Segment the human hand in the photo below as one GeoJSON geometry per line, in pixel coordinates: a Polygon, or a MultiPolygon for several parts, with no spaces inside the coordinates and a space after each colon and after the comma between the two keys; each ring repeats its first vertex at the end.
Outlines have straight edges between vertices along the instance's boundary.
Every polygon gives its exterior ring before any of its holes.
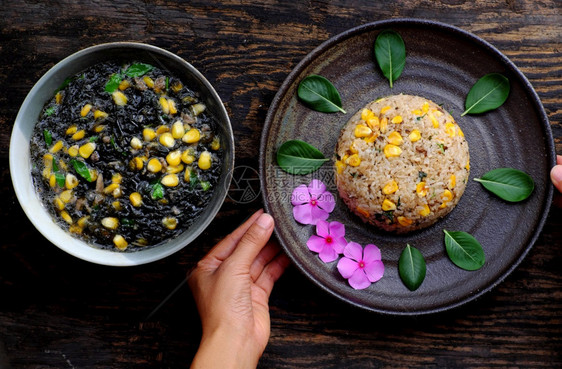
{"type": "Polygon", "coordinates": [[[557,165],[553,167],[550,173],[551,179],[552,182],[559,192],[562,193],[562,156],[558,154],[557,159],[557,165]]]}
{"type": "Polygon", "coordinates": [[[254,214],[243,224],[215,246],[199,263],[188,278],[188,283],[193,293],[201,319],[202,327],[202,337],[200,346],[192,364],[192,368],[255,368],[267,344],[270,333],[270,321],[268,300],[275,281],[279,278],[290,262],[286,255],[280,253],[279,244],[269,241],[274,225],[272,217],[261,210],[254,214]]]}

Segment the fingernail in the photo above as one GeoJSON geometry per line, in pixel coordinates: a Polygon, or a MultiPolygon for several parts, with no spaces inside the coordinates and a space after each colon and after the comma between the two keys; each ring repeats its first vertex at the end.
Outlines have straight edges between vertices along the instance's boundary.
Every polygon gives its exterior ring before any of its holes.
{"type": "Polygon", "coordinates": [[[551,178],[555,185],[559,185],[562,184],[562,166],[558,165],[554,167],[551,172],[551,178]]]}
{"type": "Polygon", "coordinates": [[[260,215],[260,217],[256,220],[256,224],[265,229],[267,229],[271,227],[273,223],[273,218],[268,214],[264,213],[260,215]]]}

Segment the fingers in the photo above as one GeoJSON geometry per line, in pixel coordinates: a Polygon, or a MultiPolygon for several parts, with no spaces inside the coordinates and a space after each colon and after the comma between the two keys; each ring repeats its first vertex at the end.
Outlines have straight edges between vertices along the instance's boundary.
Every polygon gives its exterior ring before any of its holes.
{"type": "Polygon", "coordinates": [[[232,253],[232,258],[233,262],[239,263],[242,265],[246,265],[249,267],[267,243],[273,231],[274,223],[273,218],[268,214],[262,213],[249,228],[239,241],[238,245],[232,253]]]}
{"type": "MultiPolygon", "coordinates": [[[[552,168],[550,174],[552,182],[559,192],[562,192],[562,165],[557,165],[552,168]]],[[[562,157],[559,156],[557,160],[562,161],[562,157]]]]}
{"type": "Polygon", "coordinates": [[[557,163],[558,165],[562,165],[562,155],[557,155],[557,163]]]}
{"type": "Polygon", "coordinates": [[[212,258],[217,260],[221,262],[231,255],[238,243],[244,235],[256,220],[264,211],[261,209],[257,211],[241,225],[211,249],[205,258],[212,258]]]}
{"type": "Polygon", "coordinates": [[[263,249],[261,250],[252,263],[250,267],[250,274],[253,281],[256,281],[262,272],[264,268],[269,262],[273,260],[280,250],[280,246],[277,242],[269,241],[263,249]]]}
{"type": "Polygon", "coordinates": [[[267,264],[258,278],[255,283],[256,285],[266,292],[268,298],[270,295],[274,284],[280,277],[286,269],[290,264],[290,259],[284,254],[279,254],[268,264],[267,264]]]}

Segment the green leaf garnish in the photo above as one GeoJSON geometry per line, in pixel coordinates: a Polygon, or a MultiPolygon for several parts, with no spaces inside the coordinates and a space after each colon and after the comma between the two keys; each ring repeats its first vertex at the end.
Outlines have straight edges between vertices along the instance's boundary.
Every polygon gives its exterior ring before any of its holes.
{"type": "Polygon", "coordinates": [[[390,30],[384,30],[376,38],[374,47],[374,51],[377,62],[383,74],[389,81],[391,89],[393,87],[393,83],[401,74],[405,65],[406,55],[405,45],[403,39],[397,32],[390,30]]]}
{"type": "Polygon", "coordinates": [[[124,75],[133,78],[142,76],[147,73],[151,71],[154,67],[152,65],[143,63],[135,63],[131,65],[125,70],[124,75]]]}
{"type": "Polygon", "coordinates": [[[73,158],[70,162],[73,167],[78,174],[89,182],[92,182],[91,174],[89,169],[85,163],[81,161],[74,159],[73,158]]]}
{"type": "Polygon", "coordinates": [[[56,109],[55,106],[51,106],[51,107],[45,109],[44,114],[45,116],[49,116],[55,113],[56,109]]]}
{"type": "Polygon", "coordinates": [[[45,142],[47,147],[48,147],[52,145],[52,135],[50,131],[46,129],[44,129],[43,132],[45,142]]]}
{"type": "Polygon", "coordinates": [[[56,162],[56,160],[54,157],[52,160],[52,166],[56,181],[57,185],[62,188],[65,186],[65,177],[64,175],[60,170],[56,162]]]}
{"type": "Polygon", "coordinates": [[[479,182],[488,190],[504,200],[511,202],[518,202],[524,200],[530,196],[534,189],[534,181],[527,173],[513,168],[497,168],[486,173],[480,178],[474,178],[475,181],[479,182]]]}
{"type": "Polygon", "coordinates": [[[158,181],[151,185],[152,189],[151,190],[151,198],[154,200],[162,199],[164,195],[164,188],[160,182],[158,181]]]}
{"type": "Polygon", "coordinates": [[[63,89],[67,86],[69,85],[72,80],[73,79],[69,77],[67,78],[66,78],[60,86],[55,90],[55,94],[62,90],[63,89]]]}
{"type": "Polygon", "coordinates": [[[426,274],[426,264],[423,256],[419,250],[407,244],[407,245],[401,254],[399,260],[399,273],[402,280],[406,287],[412,291],[416,290],[422,283],[426,274]]]}
{"type": "Polygon", "coordinates": [[[116,73],[112,75],[108,81],[105,86],[105,92],[112,93],[116,91],[122,79],[122,75],[120,73],[116,73]]]}
{"type": "Polygon", "coordinates": [[[325,162],[329,160],[316,148],[306,142],[299,140],[289,140],[282,144],[277,151],[277,162],[281,169],[291,174],[295,174],[302,175],[310,173],[316,170],[325,162]]]}
{"type": "Polygon", "coordinates": [[[330,81],[322,76],[314,75],[309,75],[300,82],[298,87],[297,94],[302,101],[311,108],[317,111],[328,113],[341,112],[345,114],[346,112],[342,107],[341,98],[338,91],[330,81]]]}
{"type": "Polygon", "coordinates": [[[483,113],[500,107],[506,100],[510,91],[510,82],[506,77],[498,73],[492,73],[484,76],[476,82],[469,92],[465,101],[465,111],[460,115],[483,113]]]}
{"type": "Polygon", "coordinates": [[[194,189],[196,185],[198,185],[200,181],[198,176],[196,172],[192,169],[189,174],[189,178],[190,188],[192,190],[194,189]]]}
{"type": "Polygon", "coordinates": [[[206,181],[202,181],[201,180],[200,185],[204,192],[205,191],[209,190],[211,186],[210,182],[206,181]]]}
{"type": "Polygon", "coordinates": [[[451,231],[443,230],[445,234],[445,244],[447,253],[451,261],[460,268],[471,271],[479,269],[485,264],[485,256],[481,245],[473,236],[468,233],[460,231],[451,231]]]}

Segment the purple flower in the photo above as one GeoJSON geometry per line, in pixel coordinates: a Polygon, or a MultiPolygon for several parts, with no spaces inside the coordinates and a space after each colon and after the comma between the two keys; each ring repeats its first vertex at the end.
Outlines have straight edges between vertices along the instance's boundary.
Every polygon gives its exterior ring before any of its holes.
{"type": "Polygon", "coordinates": [[[318,220],[326,220],[335,207],[335,200],[333,196],[330,192],[326,191],[326,187],[324,183],[315,179],[307,186],[305,185],[301,185],[295,188],[291,197],[291,201],[294,207],[293,210],[293,214],[296,221],[302,224],[309,224],[316,225],[318,220]]]}
{"type": "Polygon", "coordinates": [[[347,243],[344,237],[345,235],[345,228],[343,224],[335,221],[329,223],[323,220],[318,220],[316,227],[316,231],[317,235],[312,235],[307,242],[308,248],[312,251],[318,253],[321,260],[326,263],[336,260],[343,251],[347,243]]]}
{"type": "Polygon", "coordinates": [[[344,256],[340,260],[337,265],[337,269],[344,278],[348,279],[349,284],[355,289],[364,289],[370,286],[370,284],[379,280],[384,275],[384,266],[381,260],[381,253],[377,246],[370,244],[366,245],[364,249],[357,243],[353,242],[349,242],[346,246],[343,252],[344,256]]]}

